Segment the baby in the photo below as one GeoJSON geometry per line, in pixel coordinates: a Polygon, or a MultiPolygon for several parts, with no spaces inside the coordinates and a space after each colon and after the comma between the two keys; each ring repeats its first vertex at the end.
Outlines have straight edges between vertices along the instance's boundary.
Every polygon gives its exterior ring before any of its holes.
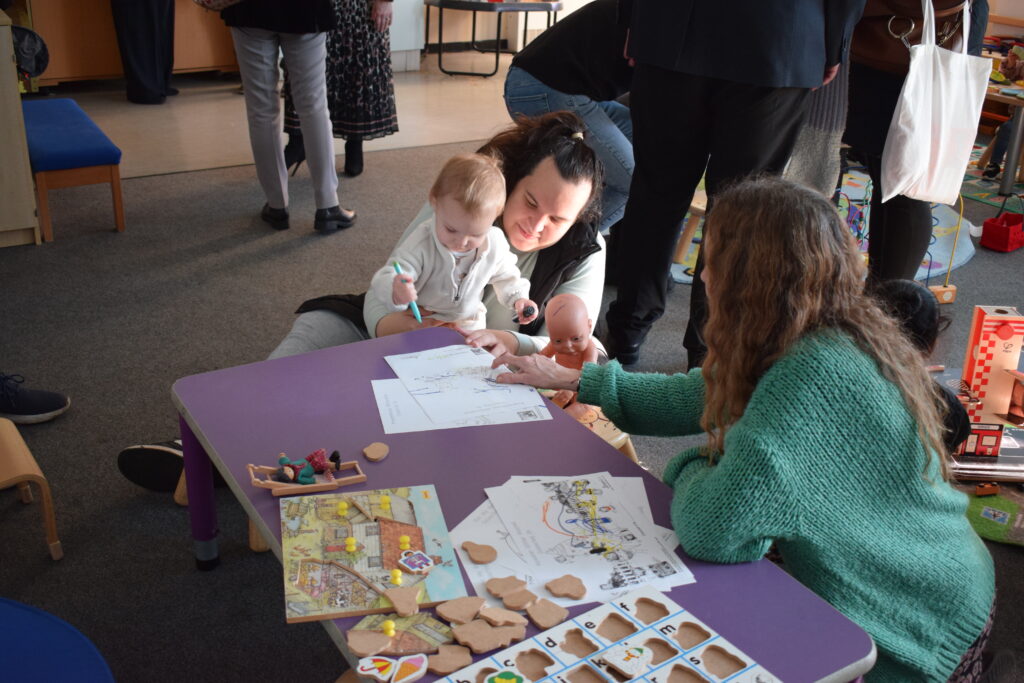
{"type": "MultiPolygon", "coordinates": [[[[389,325],[389,334],[423,327],[407,309],[413,301],[428,311],[435,324],[449,324],[469,331],[485,328],[486,309],[482,301],[485,286],[491,284],[501,304],[515,309],[520,321],[527,324],[538,316],[538,306],[528,298],[530,282],[521,276],[502,230],[492,225],[503,210],[506,197],[504,177],[495,159],[479,154],[466,154],[453,157],[445,164],[430,190],[429,200],[435,214],[416,227],[396,246],[385,265],[373,277],[370,290],[381,301],[389,303],[393,312],[404,314],[397,325],[389,325]]],[[[369,332],[376,337],[376,329],[369,332]]]]}
{"type": "Polygon", "coordinates": [[[579,370],[585,362],[596,363],[598,359],[598,349],[591,336],[592,323],[584,303],[577,295],[567,293],[557,295],[551,298],[546,307],[546,318],[550,341],[540,354],[554,359],[559,365],[579,370]]]}

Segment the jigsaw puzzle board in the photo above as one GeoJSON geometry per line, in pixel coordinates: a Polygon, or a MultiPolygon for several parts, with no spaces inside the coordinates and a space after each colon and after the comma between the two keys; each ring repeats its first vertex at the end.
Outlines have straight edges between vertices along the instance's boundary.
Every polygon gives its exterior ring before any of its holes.
{"type": "Polygon", "coordinates": [[[492,655],[439,681],[447,683],[622,683],[627,677],[609,671],[604,658],[637,647],[645,648],[654,655],[650,662],[642,664],[629,680],[640,683],[695,683],[705,681],[740,683],[774,683],[778,679],[692,614],[655,589],[646,586],[492,655]]]}
{"type": "Polygon", "coordinates": [[[294,497],[280,500],[286,617],[289,623],[337,618],[393,611],[393,606],[382,594],[392,587],[392,570],[402,571],[402,587],[421,585],[418,601],[423,605],[430,605],[467,595],[435,488],[431,485],[294,497]],[[401,547],[403,537],[407,537],[406,548],[401,547]]]}

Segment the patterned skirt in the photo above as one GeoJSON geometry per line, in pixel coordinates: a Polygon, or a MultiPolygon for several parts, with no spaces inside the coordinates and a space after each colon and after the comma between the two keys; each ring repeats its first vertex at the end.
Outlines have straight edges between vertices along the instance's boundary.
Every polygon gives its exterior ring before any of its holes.
{"type": "MultiPolygon", "coordinates": [[[[371,18],[372,0],[333,0],[339,26],[327,35],[326,47],[327,51],[326,78],[328,101],[334,136],[347,139],[352,135],[368,139],[380,138],[397,132],[398,128],[391,61],[389,31],[378,32],[371,18]]],[[[285,63],[285,133],[300,132],[299,119],[292,102],[285,63]]]]}

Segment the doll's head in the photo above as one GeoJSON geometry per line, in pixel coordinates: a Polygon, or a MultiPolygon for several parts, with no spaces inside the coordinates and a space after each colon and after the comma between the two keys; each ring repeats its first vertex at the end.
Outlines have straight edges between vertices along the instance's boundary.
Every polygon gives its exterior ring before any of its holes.
{"type": "Polygon", "coordinates": [[[573,294],[560,294],[551,298],[546,306],[545,317],[551,344],[557,353],[574,355],[582,353],[590,343],[590,332],[592,328],[592,322],[588,315],[586,307],[581,298],[573,294]]]}

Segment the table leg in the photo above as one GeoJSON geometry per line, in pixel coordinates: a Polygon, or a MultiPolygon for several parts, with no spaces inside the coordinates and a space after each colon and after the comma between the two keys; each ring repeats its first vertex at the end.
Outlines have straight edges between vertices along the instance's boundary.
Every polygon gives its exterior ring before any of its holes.
{"type": "Polygon", "coordinates": [[[1016,181],[1017,169],[1024,141],[1024,107],[1016,106],[1012,118],[1013,130],[1006,154],[1002,178],[999,189],[998,194],[1004,196],[1014,194],[1013,189],[1016,181]]]}
{"type": "Polygon", "coordinates": [[[218,535],[214,490],[212,465],[206,452],[183,417],[179,418],[189,509],[189,514],[197,568],[204,571],[213,569],[219,564],[218,535]]]}

